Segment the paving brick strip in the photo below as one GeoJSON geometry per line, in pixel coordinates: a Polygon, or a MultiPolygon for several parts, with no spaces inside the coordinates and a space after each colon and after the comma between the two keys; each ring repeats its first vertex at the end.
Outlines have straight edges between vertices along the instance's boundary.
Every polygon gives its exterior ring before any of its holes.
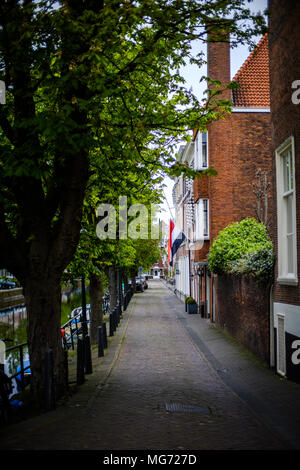
{"type": "Polygon", "coordinates": [[[299,430],[300,426],[299,386],[275,376],[270,370],[198,315],[189,315],[184,312],[184,306],[162,281],[150,281],[148,291],[135,294],[106,355],[94,364],[94,372],[67,403],[53,411],[2,430],[0,436],[0,449],[20,449],[165,450],[274,449],[300,448],[299,430]]]}

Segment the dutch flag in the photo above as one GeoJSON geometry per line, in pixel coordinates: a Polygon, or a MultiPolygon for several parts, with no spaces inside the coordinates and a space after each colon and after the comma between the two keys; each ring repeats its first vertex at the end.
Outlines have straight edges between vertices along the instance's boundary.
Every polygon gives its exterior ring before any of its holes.
{"type": "Polygon", "coordinates": [[[173,266],[173,260],[174,256],[178,249],[185,239],[186,237],[184,233],[177,227],[176,227],[174,223],[171,219],[170,222],[169,230],[168,251],[168,258],[170,266],[173,266]]]}

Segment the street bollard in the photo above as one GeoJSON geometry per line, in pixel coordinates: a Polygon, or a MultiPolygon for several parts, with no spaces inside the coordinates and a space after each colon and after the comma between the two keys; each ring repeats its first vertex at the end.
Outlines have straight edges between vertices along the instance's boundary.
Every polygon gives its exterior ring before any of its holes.
{"type": "Polygon", "coordinates": [[[117,328],[117,320],[116,315],[117,317],[116,306],[113,311],[113,331],[115,332],[117,328]]]}
{"type": "Polygon", "coordinates": [[[107,339],[107,333],[106,322],[103,322],[102,325],[103,341],[103,347],[105,350],[108,346],[107,339]]]}
{"type": "Polygon", "coordinates": [[[117,328],[120,322],[119,307],[117,304],[116,309],[116,326],[117,328]]]}
{"type": "Polygon", "coordinates": [[[103,333],[102,326],[99,326],[98,329],[98,357],[103,357],[104,355],[103,335],[103,333]]]}
{"type": "Polygon", "coordinates": [[[110,337],[114,335],[113,317],[113,313],[110,313],[109,318],[109,335],[110,337]]]}
{"type": "Polygon", "coordinates": [[[85,371],[86,374],[91,374],[93,373],[92,364],[91,347],[90,338],[87,334],[84,339],[84,345],[85,371]]]}
{"type": "Polygon", "coordinates": [[[69,390],[69,382],[68,380],[69,376],[69,372],[68,355],[68,350],[65,350],[64,353],[64,362],[66,374],[66,390],[69,390]]]}
{"type": "Polygon", "coordinates": [[[79,338],[78,337],[77,346],[77,385],[79,385],[83,384],[85,380],[84,373],[84,343],[83,339],[79,338]]]}
{"type": "Polygon", "coordinates": [[[54,381],[53,368],[53,353],[51,349],[47,349],[45,352],[44,362],[45,370],[45,411],[49,411],[54,409],[55,407],[54,381]]]}

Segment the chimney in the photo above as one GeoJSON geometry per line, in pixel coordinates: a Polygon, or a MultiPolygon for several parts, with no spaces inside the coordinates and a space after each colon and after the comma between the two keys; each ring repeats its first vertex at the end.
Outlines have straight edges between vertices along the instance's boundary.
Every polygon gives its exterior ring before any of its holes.
{"type": "MultiPolygon", "coordinates": [[[[230,81],[230,44],[228,28],[223,28],[217,20],[216,22],[211,22],[207,27],[207,39],[208,43],[207,50],[207,73],[208,77],[214,80],[219,80],[221,83],[221,87],[224,88],[230,81]]],[[[224,99],[231,99],[231,90],[227,89],[217,98],[224,99]]],[[[208,88],[216,88],[212,85],[208,84],[208,88]]]]}

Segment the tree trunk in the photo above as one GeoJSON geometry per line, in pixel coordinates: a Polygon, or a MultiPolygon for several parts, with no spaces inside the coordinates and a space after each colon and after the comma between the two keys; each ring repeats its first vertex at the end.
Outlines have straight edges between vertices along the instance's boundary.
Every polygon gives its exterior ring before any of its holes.
{"type": "Polygon", "coordinates": [[[117,282],[116,267],[114,266],[109,266],[108,275],[109,284],[110,304],[110,309],[111,311],[116,307],[117,303],[117,282]]]}
{"type": "Polygon", "coordinates": [[[133,293],[136,293],[136,270],[131,270],[131,277],[132,283],[133,293]]]}
{"type": "Polygon", "coordinates": [[[125,292],[125,295],[128,290],[128,279],[126,269],[124,269],[124,278],[123,276],[124,284],[124,294],[125,292]]]}
{"type": "Polygon", "coordinates": [[[89,277],[90,281],[90,303],[91,307],[90,312],[90,330],[91,344],[98,344],[98,327],[101,326],[103,319],[102,303],[103,301],[103,290],[102,275],[98,275],[91,273],[89,277]]]}
{"type": "Polygon", "coordinates": [[[45,353],[47,349],[51,349],[53,354],[54,380],[54,392],[56,397],[62,396],[66,392],[67,386],[67,371],[64,352],[62,345],[62,338],[60,329],[61,323],[61,289],[60,280],[56,278],[40,278],[35,280],[29,279],[24,285],[24,290],[28,322],[27,332],[31,372],[31,391],[35,404],[39,407],[43,406],[45,394],[45,370],[44,363],[45,353]]]}

